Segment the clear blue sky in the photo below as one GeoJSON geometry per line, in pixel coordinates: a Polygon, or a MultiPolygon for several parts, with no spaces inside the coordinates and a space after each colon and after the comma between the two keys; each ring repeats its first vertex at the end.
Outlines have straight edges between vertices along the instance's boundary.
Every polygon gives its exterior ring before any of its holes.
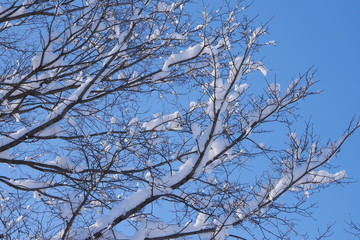
{"type": "MultiPolygon", "coordinates": [[[[268,81],[273,81],[275,74],[279,82],[288,83],[300,73],[303,73],[312,66],[317,69],[316,78],[319,82],[315,88],[324,91],[321,95],[311,97],[301,104],[301,113],[306,121],[311,117],[317,133],[321,135],[323,141],[339,137],[346,128],[349,122],[354,115],[360,116],[360,79],[359,75],[360,67],[360,0],[354,0],[341,1],[337,0],[324,1],[304,0],[292,1],[276,0],[255,0],[247,13],[251,16],[258,15],[257,22],[264,23],[271,19],[269,26],[269,38],[277,41],[276,47],[264,48],[260,55],[265,56],[264,63],[271,71],[267,77],[268,81]]],[[[306,219],[302,224],[302,231],[308,231],[314,240],[317,227],[323,228],[328,224],[336,222],[333,228],[334,234],[328,239],[344,239],[349,240],[357,239],[343,230],[348,226],[343,222],[351,217],[356,221],[360,223],[360,156],[358,152],[360,145],[360,132],[357,132],[346,144],[336,159],[331,162],[339,167],[339,170],[345,169],[352,181],[358,181],[352,184],[341,186],[333,186],[324,190],[317,194],[310,197],[310,202],[318,202],[318,208],[314,209],[314,216],[317,220],[306,219]]],[[[204,3],[212,5],[217,5],[222,1],[212,0],[204,3]]]]}

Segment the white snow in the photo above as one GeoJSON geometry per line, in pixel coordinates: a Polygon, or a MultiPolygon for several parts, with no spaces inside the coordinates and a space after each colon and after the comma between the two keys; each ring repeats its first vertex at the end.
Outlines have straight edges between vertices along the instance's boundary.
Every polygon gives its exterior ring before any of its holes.
{"type": "Polygon", "coordinates": [[[40,192],[36,191],[34,191],[33,196],[34,199],[41,200],[42,196],[40,192]]]}
{"type": "Polygon", "coordinates": [[[95,81],[93,84],[93,79],[89,76],[88,76],[86,81],[79,86],[71,95],[68,99],[66,99],[61,103],[56,106],[53,110],[53,111],[49,113],[46,119],[46,121],[48,121],[62,114],[65,110],[68,105],[72,103],[77,101],[82,94],[82,99],[86,99],[88,94],[90,93],[91,89],[95,84],[95,81]],[[87,88],[88,88],[86,91],[84,90],[87,88]],[[90,88],[89,86],[90,84],[90,88]]]}
{"type": "Polygon", "coordinates": [[[266,34],[266,32],[263,26],[261,26],[257,28],[253,31],[252,32],[249,38],[248,43],[248,47],[249,49],[253,47],[251,46],[256,42],[258,37],[264,34],[266,34]]]}
{"type": "Polygon", "coordinates": [[[338,181],[346,178],[347,176],[345,169],[334,174],[332,174],[325,170],[318,170],[320,171],[310,173],[310,176],[311,174],[313,178],[311,181],[316,184],[320,184],[329,183],[336,181],[338,181]]]}
{"type": "Polygon", "coordinates": [[[170,72],[168,71],[159,71],[161,72],[154,74],[152,77],[152,81],[154,82],[158,82],[156,81],[162,80],[169,76],[170,74],[170,72]]]}
{"type": "Polygon", "coordinates": [[[175,5],[174,4],[174,3],[170,5],[168,5],[164,2],[158,2],[157,9],[160,12],[168,12],[172,11],[175,5]]]}
{"type": "Polygon", "coordinates": [[[194,111],[198,106],[199,108],[199,103],[194,101],[191,101],[189,105],[190,105],[190,111],[194,111]]]}
{"type": "Polygon", "coordinates": [[[172,54],[164,63],[162,70],[164,71],[168,71],[168,68],[173,64],[179,63],[179,62],[191,59],[198,55],[202,53],[203,48],[202,44],[197,44],[197,45],[190,47],[187,49],[183,51],[178,54],[172,54]]]}
{"type": "MultiPolygon", "coordinates": [[[[107,56],[104,60],[103,65],[107,65],[110,60],[110,59],[115,58],[120,56],[121,53],[122,55],[124,51],[127,47],[127,44],[123,42],[118,42],[113,48],[107,55],[107,56]]],[[[121,38],[125,38],[122,35],[118,37],[121,38]]]]}
{"type": "Polygon", "coordinates": [[[211,143],[208,157],[211,159],[216,156],[226,148],[229,144],[228,140],[219,138],[215,138],[211,143]]]}
{"type": "Polygon", "coordinates": [[[265,76],[267,75],[268,69],[260,62],[256,62],[258,63],[254,63],[253,66],[254,66],[256,70],[258,70],[265,76]]]}
{"type": "Polygon", "coordinates": [[[295,167],[291,172],[284,172],[284,174],[274,185],[273,189],[269,193],[269,199],[271,200],[280,194],[291,185],[300,186],[305,190],[312,189],[313,184],[319,185],[320,184],[327,184],[338,181],[343,179],[347,176],[345,171],[340,171],[334,174],[332,174],[325,170],[311,171],[307,173],[308,167],[304,166],[295,167]]]}
{"type": "Polygon", "coordinates": [[[53,52],[52,45],[50,44],[49,46],[40,53],[34,56],[31,60],[31,65],[33,69],[35,69],[41,66],[46,66],[44,65],[50,64],[50,65],[46,67],[49,68],[61,66],[66,64],[63,58],[61,57],[59,57],[59,55],[53,52]]]}
{"type": "Polygon", "coordinates": [[[266,41],[265,45],[276,45],[277,42],[275,40],[271,40],[267,42],[266,41]]]}
{"type": "Polygon", "coordinates": [[[197,217],[196,221],[194,225],[194,227],[203,227],[207,225],[207,220],[209,217],[208,215],[201,212],[200,212],[197,217]]]}
{"type": "Polygon", "coordinates": [[[23,6],[22,6],[17,10],[13,13],[9,15],[7,15],[15,9],[12,8],[11,7],[9,11],[5,11],[8,9],[3,8],[0,4],[0,13],[1,13],[3,14],[0,14],[0,18],[3,17],[15,17],[23,14],[26,13],[26,8],[23,6]],[[1,12],[5,12],[3,13],[1,12]]]}
{"type": "Polygon", "coordinates": [[[51,161],[49,161],[45,162],[45,164],[58,166],[63,168],[69,170],[77,172],[79,172],[83,170],[83,167],[74,163],[67,157],[56,156],[55,160],[51,161]]]}
{"type": "Polygon", "coordinates": [[[275,104],[271,105],[267,105],[263,110],[262,108],[261,115],[260,114],[259,119],[263,119],[269,117],[271,114],[272,116],[272,113],[276,111],[277,107],[277,105],[275,104]]]}
{"type": "Polygon", "coordinates": [[[244,84],[235,85],[235,89],[234,90],[240,94],[244,93],[250,86],[248,83],[242,83],[244,84]]]}
{"type": "Polygon", "coordinates": [[[10,158],[9,151],[7,150],[0,152],[0,158],[2,158],[6,159],[10,158]]]}
{"type": "Polygon", "coordinates": [[[125,199],[118,205],[112,208],[111,213],[110,215],[101,215],[97,220],[90,228],[91,232],[95,232],[107,227],[114,220],[118,217],[124,214],[128,211],[134,208],[144,201],[148,198],[152,196],[152,192],[151,189],[142,189],[137,192],[133,194],[129,197],[125,199]]]}
{"type": "Polygon", "coordinates": [[[201,134],[201,126],[197,123],[192,123],[191,125],[191,129],[193,136],[194,140],[195,139],[201,134]]]}
{"type": "Polygon", "coordinates": [[[300,82],[300,78],[293,80],[289,85],[286,90],[286,94],[289,94],[293,92],[295,88],[299,83],[300,82]]]}
{"type": "Polygon", "coordinates": [[[15,141],[19,138],[27,133],[33,129],[34,128],[29,128],[23,127],[16,132],[9,135],[9,137],[7,137],[5,136],[0,138],[0,147],[1,147],[10,143],[13,141],[15,141]]]}
{"type": "Polygon", "coordinates": [[[151,35],[146,38],[150,41],[153,41],[157,39],[158,39],[158,38],[160,35],[160,30],[159,29],[155,29],[151,35]]]}
{"type": "Polygon", "coordinates": [[[180,112],[176,111],[178,112],[172,113],[174,114],[165,115],[161,118],[157,118],[147,122],[143,123],[143,127],[147,130],[154,130],[163,131],[168,129],[169,130],[179,130],[181,129],[180,116],[180,112]]]}
{"type": "Polygon", "coordinates": [[[176,33],[170,33],[166,35],[167,40],[168,39],[175,40],[184,40],[186,39],[185,35],[181,34],[182,33],[178,33],[174,32],[176,33]]]}
{"type": "Polygon", "coordinates": [[[114,116],[113,115],[110,119],[111,124],[115,124],[117,122],[117,118],[114,116]]]}
{"type": "Polygon", "coordinates": [[[194,29],[196,31],[205,27],[204,25],[200,24],[201,25],[197,25],[194,29]]]}
{"type": "Polygon", "coordinates": [[[54,136],[58,136],[60,134],[61,130],[61,126],[58,124],[53,124],[43,130],[38,132],[35,136],[44,137],[54,136]]]}
{"type": "Polygon", "coordinates": [[[22,187],[30,189],[35,189],[47,187],[48,183],[41,182],[30,179],[26,179],[28,180],[10,180],[10,183],[16,185],[20,187],[22,187]]]}
{"type": "Polygon", "coordinates": [[[16,221],[18,222],[23,221],[21,220],[25,217],[21,215],[21,216],[18,217],[16,221]]]}
{"type": "Polygon", "coordinates": [[[243,57],[236,57],[234,61],[229,62],[229,68],[230,66],[229,73],[229,77],[228,82],[230,83],[235,82],[235,83],[239,81],[241,79],[243,72],[243,57]]]}
{"type": "Polygon", "coordinates": [[[270,92],[275,95],[278,96],[280,96],[280,84],[275,82],[270,84],[269,84],[268,88],[269,92],[270,92]]]}
{"type": "Polygon", "coordinates": [[[96,4],[97,2],[97,0],[87,0],[86,3],[87,6],[92,6],[96,4]]]}
{"type": "Polygon", "coordinates": [[[128,126],[130,126],[136,124],[140,121],[139,118],[135,117],[136,118],[132,118],[128,124],[128,126]]]}

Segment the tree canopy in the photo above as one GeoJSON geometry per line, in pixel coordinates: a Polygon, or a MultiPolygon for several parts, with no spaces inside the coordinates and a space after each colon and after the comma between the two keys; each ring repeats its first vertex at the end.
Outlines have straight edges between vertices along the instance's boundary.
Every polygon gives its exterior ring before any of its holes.
{"type": "Polygon", "coordinates": [[[302,133],[293,132],[299,101],[317,92],[312,90],[315,80],[311,69],[283,86],[266,78],[267,69],[261,61],[261,48],[274,45],[274,41],[263,41],[263,36],[267,34],[267,25],[256,26],[252,18],[246,15],[247,5],[244,1],[228,2],[219,10],[199,9],[200,14],[191,9],[194,5],[186,0],[173,1],[145,0],[54,0],[0,0],[0,162],[3,169],[0,173],[0,223],[3,229],[1,235],[5,239],[129,239],[137,240],[178,239],[236,239],[291,239],[291,233],[296,233],[293,222],[288,219],[291,214],[307,214],[306,200],[313,191],[345,179],[345,171],[332,172],[329,161],[336,155],[343,144],[360,126],[359,122],[353,121],[339,139],[323,144],[309,122],[302,133]],[[280,143],[263,144],[262,137],[281,133],[284,140],[280,143]],[[256,172],[247,171],[248,166],[256,166],[256,172]]]}

